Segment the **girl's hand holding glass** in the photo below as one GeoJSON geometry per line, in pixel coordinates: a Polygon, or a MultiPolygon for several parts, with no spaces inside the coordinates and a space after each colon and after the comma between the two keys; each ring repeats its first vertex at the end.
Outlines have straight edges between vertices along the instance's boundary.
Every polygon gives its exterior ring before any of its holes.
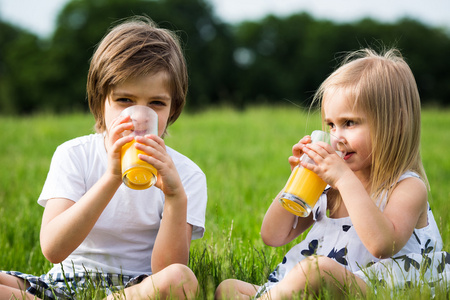
{"type": "Polygon", "coordinates": [[[310,135],[306,135],[296,144],[292,147],[292,153],[293,155],[289,157],[289,162],[291,166],[291,172],[298,164],[299,166],[301,156],[304,154],[303,149],[307,144],[311,143],[311,137],[310,135]]]}
{"type": "Polygon", "coordinates": [[[298,144],[293,147],[293,156],[290,157],[290,162],[294,167],[279,200],[284,208],[294,214],[303,217],[307,217],[327,185],[327,182],[325,181],[313,171],[313,169],[320,170],[316,165],[315,159],[319,159],[318,152],[325,156],[325,153],[328,153],[324,147],[331,148],[334,155],[345,153],[345,146],[343,142],[336,137],[323,131],[315,130],[310,137],[304,137],[298,144]],[[301,155],[299,163],[295,164],[299,155],[301,155]],[[317,152],[312,151],[311,147],[314,147],[317,152]],[[309,153],[312,157],[307,156],[309,153]]]}
{"type": "Polygon", "coordinates": [[[335,184],[340,177],[345,176],[347,170],[353,173],[349,167],[345,164],[345,146],[342,142],[337,146],[334,147],[328,144],[319,142],[308,144],[302,150],[309,159],[303,159],[300,163],[300,165],[308,169],[316,174],[331,187],[335,188],[335,184]],[[335,147],[341,150],[341,151],[335,149],[335,147]]]}

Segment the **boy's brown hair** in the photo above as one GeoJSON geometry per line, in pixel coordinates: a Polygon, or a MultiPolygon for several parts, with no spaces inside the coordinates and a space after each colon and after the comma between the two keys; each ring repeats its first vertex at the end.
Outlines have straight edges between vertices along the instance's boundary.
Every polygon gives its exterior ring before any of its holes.
{"type": "Polygon", "coordinates": [[[188,85],[188,79],[186,63],[183,55],[178,37],[172,32],[166,29],[159,28],[149,17],[133,17],[114,27],[110,31],[102,40],[98,46],[91,60],[87,83],[87,95],[90,109],[96,121],[95,127],[97,132],[104,132],[106,128],[104,116],[105,101],[113,86],[131,78],[143,75],[150,75],[162,71],[166,72],[169,76],[169,84],[172,100],[170,115],[168,121],[168,125],[172,124],[179,116],[185,104],[188,85]]]}

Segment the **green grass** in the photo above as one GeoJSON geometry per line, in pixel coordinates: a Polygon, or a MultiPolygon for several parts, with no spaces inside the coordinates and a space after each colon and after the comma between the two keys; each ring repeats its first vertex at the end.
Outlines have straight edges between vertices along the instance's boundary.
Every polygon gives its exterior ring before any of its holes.
{"type": "MultiPolygon", "coordinates": [[[[259,284],[264,283],[268,274],[282,258],[285,253],[295,242],[280,248],[272,248],[264,245],[260,238],[260,226],[266,210],[275,196],[285,183],[290,173],[287,157],[291,154],[291,147],[299,138],[320,126],[319,117],[292,107],[256,107],[240,112],[228,109],[214,109],[195,114],[183,114],[177,122],[169,128],[166,144],[186,155],[196,162],[205,172],[208,182],[208,198],[205,238],[192,242],[190,266],[198,277],[201,287],[201,299],[211,298],[218,283],[227,278],[233,277],[259,284]]],[[[43,208],[36,203],[46,176],[52,155],[56,147],[66,140],[93,132],[93,119],[90,115],[72,114],[59,116],[41,115],[23,118],[0,117],[1,130],[0,165],[0,270],[14,270],[34,274],[44,274],[51,266],[41,254],[39,246],[39,230],[43,208]]],[[[450,197],[450,157],[447,153],[450,143],[450,110],[423,110],[422,156],[431,186],[430,201],[436,220],[440,228],[446,250],[450,250],[450,227],[447,202],[450,197]]],[[[417,298],[428,299],[430,294],[425,290],[415,288],[396,292],[394,296],[401,299],[417,298]]],[[[332,299],[326,290],[320,294],[320,299],[332,299]]],[[[438,292],[436,299],[447,299],[446,293],[438,292]]],[[[381,291],[377,296],[383,295],[390,298],[390,291],[381,291]]],[[[375,295],[369,294],[368,299],[377,299],[375,295]]]]}

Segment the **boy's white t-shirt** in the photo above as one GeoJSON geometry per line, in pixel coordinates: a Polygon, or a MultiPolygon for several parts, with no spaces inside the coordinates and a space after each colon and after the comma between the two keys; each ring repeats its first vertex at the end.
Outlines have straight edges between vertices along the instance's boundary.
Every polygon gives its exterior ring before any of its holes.
{"type": "MultiPolygon", "coordinates": [[[[164,198],[163,192],[154,186],[144,190],[133,190],[122,184],[103,212],[92,230],[82,243],[63,263],[64,273],[83,272],[89,271],[120,274],[134,276],[151,273],[151,257],[153,247],[163,214],[164,198]]],[[[107,166],[107,155],[104,144],[104,138],[102,134],[93,134],[68,141],[59,146],[53,156],[48,175],[38,202],[44,208],[48,200],[54,198],[65,198],[77,202],[99,179],[105,173],[107,166]]],[[[185,156],[166,146],[168,153],[171,157],[178,171],[188,199],[187,210],[187,222],[193,226],[192,240],[203,237],[205,224],[205,214],[207,199],[206,177],[200,168],[193,162],[185,156]]],[[[62,273],[61,264],[55,265],[49,273],[62,273]]]]}

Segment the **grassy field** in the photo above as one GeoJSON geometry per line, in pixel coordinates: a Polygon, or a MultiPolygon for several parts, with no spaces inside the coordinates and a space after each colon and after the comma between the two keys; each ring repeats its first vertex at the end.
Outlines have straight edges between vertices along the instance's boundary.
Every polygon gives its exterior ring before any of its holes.
{"type": "MultiPolygon", "coordinates": [[[[241,112],[225,109],[216,109],[194,114],[184,114],[170,129],[165,143],[193,159],[205,172],[208,182],[208,200],[205,238],[193,241],[190,265],[198,277],[202,288],[200,299],[210,299],[218,283],[224,279],[232,277],[260,284],[264,282],[268,274],[293,244],[278,248],[267,247],[262,243],[259,233],[264,213],[274,197],[283,186],[291,171],[287,161],[292,146],[299,138],[320,126],[318,115],[311,115],[294,107],[256,107],[241,112]]],[[[49,269],[50,265],[41,254],[39,246],[39,230],[43,208],[36,203],[46,176],[52,155],[57,145],[69,139],[93,132],[93,119],[90,115],[73,114],[61,116],[43,115],[22,118],[0,117],[1,130],[0,167],[0,270],[18,270],[25,273],[42,274],[49,269]]],[[[445,249],[450,250],[450,232],[449,213],[447,202],[450,197],[450,157],[446,150],[450,145],[450,134],[446,133],[450,125],[450,111],[428,109],[423,111],[422,130],[422,156],[431,186],[430,203],[442,234],[445,249]]],[[[396,292],[395,297],[404,299],[415,298],[428,299],[429,295],[426,289],[415,288],[396,292]]],[[[445,292],[437,292],[437,299],[448,298],[445,292]]],[[[324,291],[319,298],[326,299],[333,298],[324,291]]],[[[390,298],[389,290],[378,294],[390,298]]],[[[369,299],[377,299],[375,295],[368,295],[369,299]]]]}

